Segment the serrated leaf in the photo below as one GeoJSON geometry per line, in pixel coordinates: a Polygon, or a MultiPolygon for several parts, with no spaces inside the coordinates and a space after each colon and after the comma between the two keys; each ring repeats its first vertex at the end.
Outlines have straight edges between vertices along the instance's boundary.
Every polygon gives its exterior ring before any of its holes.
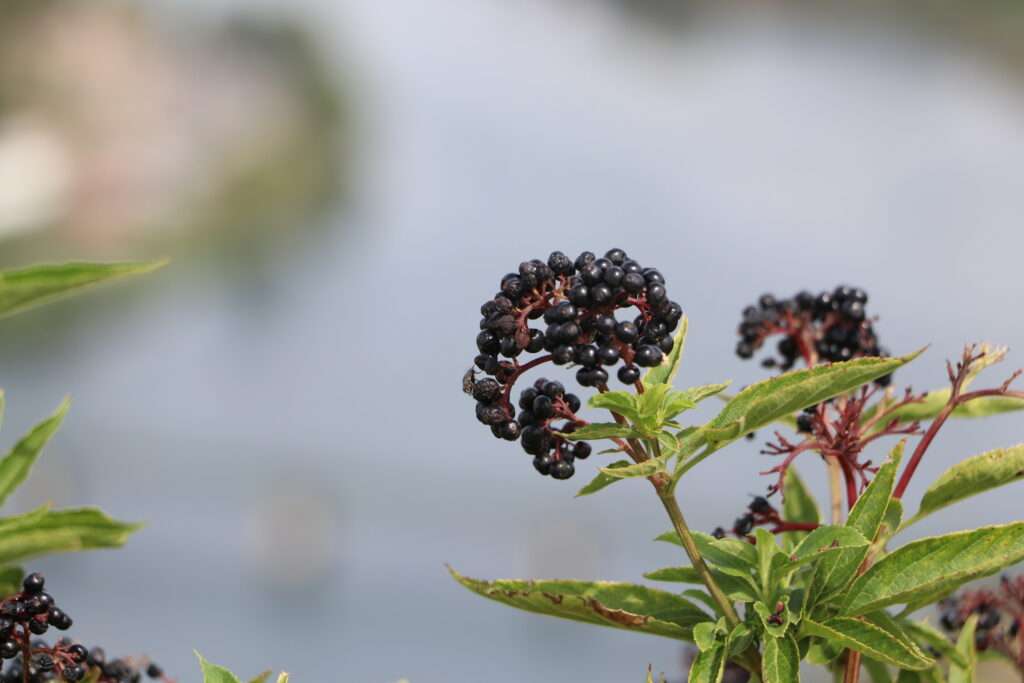
{"type": "MultiPolygon", "coordinates": [[[[884,520],[895,483],[897,472],[906,441],[900,441],[891,452],[888,460],[882,465],[871,483],[856,502],[847,519],[846,526],[856,530],[870,542],[875,539],[884,520]]],[[[826,558],[821,565],[821,572],[815,577],[820,594],[827,596],[833,594],[842,589],[852,580],[868,552],[868,546],[857,549],[849,550],[826,558]]]]}
{"type": "MultiPolygon", "coordinates": [[[[734,576],[750,579],[751,573],[757,569],[757,552],[750,544],[734,539],[717,539],[710,535],[702,532],[692,532],[694,541],[705,560],[716,567],[721,571],[734,576]]],[[[682,546],[682,542],[674,530],[659,535],[655,540],[682,546]]]]}
{"type": "Polygon", "coordinates": [[[620,478],[611,476],[604,472],[605,469],[616,469],[629,467],[633,462],[625,460],[620,460],[600,469],[597,475],[587,485],[580,489],[576,496],[579,497],[595,493],[622,479],[620,478]]]}
{"type": "Polygon", "coordinates": [[[65,399],[53,415],[37,425],[25,436],[17,442],[14,446],[0,462],[0,504],[6,501],[9,496],[27,477],[32,466],[38,457],[42,449],[59,427],[70,406],[69,400],[65,399]]]}
{"type": "Polygon", "coordinates": [[[696,449],[695,443],[707,442],[713,444],[712,448],[686,462],[678,474],[684,473],[716,450],[743,435],[761,428],[784,416],[791,415],[805,408],[849,391],[890,373],[917,357],[921,350],[905,356],[892,358],[863,358],[806,369],[792,371],[749,386],[732,399],[714,419],[684,441],[681,447],[683,453],[696,449]]]}
{"type": "Polygon", "coordinates": [[[914,541],[885,556],[856,580],[844,600],[841,611],[848,615],[866,614],[891,605],[911,603],[918,597],[956,588],[965,582],[993,574],[1005,567],[1024,559],[1024,521],[1013,524],[987,527],[914,541]]]}
{"type": "Polygon", "coordinates": [[[21,590],[24,576],[24,571],[19,567],[9,566],[0,568],[0,597],[4,597],[9,596],[21,590]]]}
{"type": "MultiPolygon", "coordinates": [[[[730,599],[746,602],[752,602],[756,597],[756,593],[752,584],[749,580],[727,574],[711,569],[712,576],[730,599]]],[[[653,581],[684,583],[698,585],[704,584],[701,577],[693,567],[669,567],[646,573],[644,577],[653,581]]]]}
{"type": "Polygon", "coordinates": [[[958,463],[944,472],[928,489],[922,499],[919,510],[912,521],[916,521],[956,502],[1018,480],[1024,477],[1024,443],[1009,448],[997,449],[974,456],[958,463]]]}
{"type": "MultiPolygon", "coordinates": [[[[790,466],[786,470],[783,481],[783,494],[782,517],[784,521],[815,524],[820,523],[820,515],[817,503],[794,467],[790,466]]],[[[791,546],[796,544],[808,532],[786,532],[783,537],[791,546]]]]}
{"type": "Polygon", "coordinates": [[[647,460],[639,463],[632,463],[622,467],[614,468],[608,467],[604,468],[600,468],[600,472],[614,479],[624,479],[640,477],[648,477],[665,470],[665,465],[664,458],[651,458],[647,460]]]}
{"type": "Polygon", "coordinates": [[[666,420],[671,420],[683,412],[697,407],[697,403],[686,392],[678,391],[673,391],[665,396],[661,407],[659,416],[662,422],[666,420]]]}
{"type": "Polygon", "coordinates": [[[617,423],[592,423],[579,428],[570,433],[565,433],[561,435],[567,440],[571,441],[594,440],[617,438],[631,438],[635,436],[639,436],[632,428],[627,425],[621,425],[617,423]]]}
{"type": "Polygon", "coordinates": [[[789,556],[789,560],[792,565],[797,566],[811,562],[831,554],[854,549],[865,548],[869,543],[860,532],[851,527],[822,526],[806,535],[789,556]]]}
{"type": "Polygon", "coordinates": [[[649,387],[660,384],[672,385],[679,370],[688,328],[688,318],[684,315],[673,338],[674,342],[672,351],[665,356],[661,365],[649,369],[645,374],[642,381],[645,387],[649,387]]]}
{"type": "Polygon", "coordinates": [[[223,667],[209,663],[198,651],[194,651],[199,661],[203,675],[203,679],[204,683],[240,683],[239,679],[230,671],[223,667]]]}
{"type": "Polygon", "coordinates": [[[796,643],[790,635],[782,638],[765,637],[762,658],[762,676],[764,683],[798,683],[800,679],[799,670],[799,651],[796,643]]]}
{"type": "Polygon", "coordinates": [[[962,628],[956,644],[956,650],[960,655],[963,664],[951,663],[948,677],[949,683],[974,683],[977,660],[977,653],[975,645],[975,634],[979,615],[972,615],[962,628]]]}
{"type": "Polygon", "coordinates": [[[873,659],[887,663],[902,669],[921,670],[928,668],[933,664],[933,660],[924,656],[917,648],[910,648],[902,641],[877,625],[864,618],[835,617],[822,623],[806,618],[801,623],[801,634],[821,637],[847,648],[860,652],[873,659]]]}
{"type": "Polygon", "coordinates": [[[0,564],[7,564],[50,553],[78,551],[87,549],[112,548],[122,546],[131,533],[139,529],[140,525],[124,523],[114,520],[97,508],[79,508],[47,512],[30,523],[22,523],[6,530],[0,537],[0,564]]]}
{"type": "Polygon", "coordinates": [[[700,652],[691,665],[688,677],[688,683],[721,683],[723,678],[726,664],[725,650],[723,645],[719,644],[713,648],[700,652]]]}
{"type": "Polygon", "coordinates": [[[143,263],[72,263],[52,265],[38,265],[20,269],[0,272],[0,318],[70,295],[99,284],[130,276],[151,272],[165,265],[166,261],[143,263]]]}
{"type": "Polygon", "coordinates": [[[610,392],[598,393],[591,397],[588,402],[591,407],[599,409],[608,409],[634,422],[638,417],[638,407],[636,395],[630,392],[624,391],[608,391],[610,392]]]}
{"type": "Polygon", "coordinates": [[[485,581],[466,577],[449,568],[453,578],[469,590],[495,601],[528,611],[593,624],[658,635],[679,640],[692,640],[692,628],[697,624],[708,620],[708,615],[691,602],[673,594],[630,583],[576,581],[570,580],[505,580],[485,581]]]}

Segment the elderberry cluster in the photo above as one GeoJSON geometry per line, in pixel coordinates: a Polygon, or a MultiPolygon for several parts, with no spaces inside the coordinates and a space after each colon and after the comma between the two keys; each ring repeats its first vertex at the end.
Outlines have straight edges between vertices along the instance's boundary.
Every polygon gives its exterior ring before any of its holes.
{"type": "MultiPolygon", "coordinates": [[[[871,320],[866,316],[867,293],[862,289],[841,285],[830,291],[823,291],[816,296],[805,290],[788,299],[779,299],[771,294],[763,294],[756,304],[744,309],[738,331],[740,338],[736,347],[736,354],[743,359],[750,359],[764,344],[767,338],[780,335],[776,348],[779,357],[767,357],[762,362],[763,367],[790,370],[801,358],[811,365],[813,361],[838,362],[865,356],[883,356],[887,354],[879,345],[871,320]]],[[[888,385],[891,378],[887,376],[875,381],[881,386],[888,385]]]]}
{"type": "MultiPolygon", "coordinates": [[[[72,619],[57,606],[52,596],[44,591],[45,579],[40,573],[33,573],[24,578],[21,591],[0,600],[0,659],[4,660],[0,674],[0,683],[41,683],[45,681],[63,681],[74,683],[88,678],[96,683],[137,683],[141,680],[143,668],[126,659],[107,660],[102,648],[89,649],[66,638],[59,639],[51,646],[47,641],[32,637],[44,634],[51,628],[63,631],[72,626],[72,619]]],[[[155,663],[145,663],[145,672],[150,678],[163,679],[163,672],[155,663]]]]}
{"type": "Polygon", "coordinates": [[[500,280],[500,291],[481,306],[480,331],[475,341],[479,352],[473,365],[487,376],[477,381],[473,369],[464,377],[464,389],[476,399],[476,416],[496,437],[512,441],[521,439],[524,450],[535,456],[534,465],[539,472],[562,480],[573,475],[573,460],[589,456],[589,446],[569,445],[548,426],[554,417],[569,421],[559,431],[571,430],[577,423],[572,402],[562,388],[562,397],[546,394],[542,388],[533,388],[538,393],[527,400],[520,396],[521,414],[517,417],[510,401],[511,387],[522,373],[542,361],[576,368],[575,380],[583,387],[605,387],[612,367],[619,366],[616,375],[620,382],[633,385],[641,379],[641,368],[658,366],[674,346],[673,334],[682,319],[682,307],[669,299],[663,276],[657,269],[644,267],[620,249],[611,249],[602,258],[585,251],[574,260],[557,250],[545,260],[526,261],[500,280]],[[633,308],[635,312],[618,320],[616,312],[633,308]],[[530,354],[542,354],[523,364],[520,359],[530,354]]]}
{"type": "Polygon", "coordinates": [[[570,433],[576,429],[575,413],[579,410],[581,403],[577,395],[567,393],[560,382],[539,378],[533,386],[522,391],[518,403],[520,410],[516,423],[522,426],[521,446],[525,452],[534,456],[533,465],[539,473],[557,479],[568,479],[574,474],[574,461],[586,459],[591,453],[590,443],[582,441],[573,444],[565,440],[560,434],[570,433]],[[551,424],[560,419],[566,420],[560,427],[554,428],[551,424]]]}
{"type": "Polygon", "coordinates": [[[1021,650],[1019,639],[1023,615],[1020,601],[1024,594],[1024,577],[1011,578],[1003,576],[999,591],[982,589],[965,591],[960,594],[943,599],[939,604],[941,611],[939,622],[943,629],[952,634],[958,633],[971,615],[978,615],[975,637],[975,647],[980,651],[996,648],[1016,657],[1019,663],[1024,663],[1024,654],[1021,650]]]}
{"type": "MultiPolygon", "coordinates": [[[[780,519],[777,511],[767,498],[760,496],[755,496],[751,501],[746,512],[734,521],[731,532],[738,537],[743,538],[749,535],[757,525],[774,523],[778,523],[780,519]]],[[[721,539],[727,537],[727,531],[722,527],[717,527],[711,534],[716,538],[721,539]]]]}

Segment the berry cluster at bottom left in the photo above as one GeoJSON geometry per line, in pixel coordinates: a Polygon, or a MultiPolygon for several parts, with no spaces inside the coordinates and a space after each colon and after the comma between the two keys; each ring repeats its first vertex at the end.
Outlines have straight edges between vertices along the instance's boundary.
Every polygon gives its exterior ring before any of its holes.
{"type": "Polygon", "coordinates": [[[148,677],[170,683],[158,665],[143,658],[137,661],[129,658],[112,659],[108,661],[102,648],[95,647],[90,649],[67,638],[61,638],[52,645],[34,636],[40,636],[52,628],[63,631],[72,627],[72,619],[56,605],[54,598],[44,590],[45,580],[41,574],[33,573],[24,578],[21,591],[0,600],[0,656],[4,661],[0,674],[0,683],[34,683],[46,681],[65,681],[73,683],[87,679],[96,683],[139,683],[144,672],[148,677]]]}

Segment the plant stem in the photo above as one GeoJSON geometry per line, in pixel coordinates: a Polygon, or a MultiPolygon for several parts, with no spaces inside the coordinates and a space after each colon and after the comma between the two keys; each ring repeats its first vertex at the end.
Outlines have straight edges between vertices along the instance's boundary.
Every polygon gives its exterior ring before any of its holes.
{"type": "Polygon", "coordinates": [[[842,524],[843,519],[842,508],[842,476],[841,467],[837,456],[826,457],[829,475],[830,492],[831,514],[831,524],[838,525],[842,524]]]}
{"type": "Polygon", "coordinates": [[[846,663],[846,667],[843,682],[846,683],[858,683],[859,679],[861,664],[861,656],[860,652],[849,650],[846,663]]]}
{"type": "Polygon", "coordinates": [[[680,508],[675,496],[661,488],[657,488],[659,497],[673,525],[694,568],[707,588],[710,594],[722,611],[731,628],[741,623],[739,617],[732,603],[715,580],[703,559],[698,549],[680,508]]]}

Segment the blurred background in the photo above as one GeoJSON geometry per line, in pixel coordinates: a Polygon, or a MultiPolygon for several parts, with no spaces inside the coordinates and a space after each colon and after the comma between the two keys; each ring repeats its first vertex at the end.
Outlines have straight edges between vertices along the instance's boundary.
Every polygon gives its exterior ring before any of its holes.
{"type": "MultiPolygon", "coordinates": [[[[173,257],[172,266],[147,279],[6,321],[0,339],[0,377],[8,395],[7,442],[72,394],[73,411],[12,510],[40,503],[99,504],[116,516],[149,524],[123,551],[91,553],[39,563],[77,624],[73,635],[124,653],[148,652],[182,681],[198,679],[191,648],[246,675],[283,666],[299,681],[641,681],[648,663],[679,682],[684,653],[677,643],[518,613],[471,595],[449,580],[444,562],[471,576],[550,576],[636,580],[643,571],[680,562],[676,549],[650,541],[668,525],[648,487],[627,481],[593,498],[572,498],[597,467],[590,460],[568,484],[539,478],[516,446],[498,442],[476,423],[458,382],[474,355],[478,306],[522,259],[620,246],[662,272],[692,321],[681,382],[754,381],[765,371],[732,355],[740,309],[768,289],[783,295],[849,283],[867,288],[881,340],[896,353],[932,345],[896,382],[925,389],[944,385],[943,361],[973,339],[1009,344],[1013,366],[1024,364],[1021,257],[1024,246],[1024,6],[1006,0],[888,3],[695,3],[558,0],[435,0],[425,3],[360,0],[90,2],[7,0],[0,23],[0,261],[5,267],[39,260],[173,257]]],[[[700,466],[680,490],[692,526],[706,530],[730,522],[767,483],[758,444],[743,441],[700,466]]],[[[952,423],[918,475],[911,499],[955,459],[1020,441],[1021,417],[1008,414],[983,423],[952,423]]],[[[937,514],[913,529],[917,535],[1020,517],[1020,490],[1008,488],[978,499],[969,513],[937,514]]],[[[825,496],[824,473],[808,460],[800,471],[825,496]]]]}

